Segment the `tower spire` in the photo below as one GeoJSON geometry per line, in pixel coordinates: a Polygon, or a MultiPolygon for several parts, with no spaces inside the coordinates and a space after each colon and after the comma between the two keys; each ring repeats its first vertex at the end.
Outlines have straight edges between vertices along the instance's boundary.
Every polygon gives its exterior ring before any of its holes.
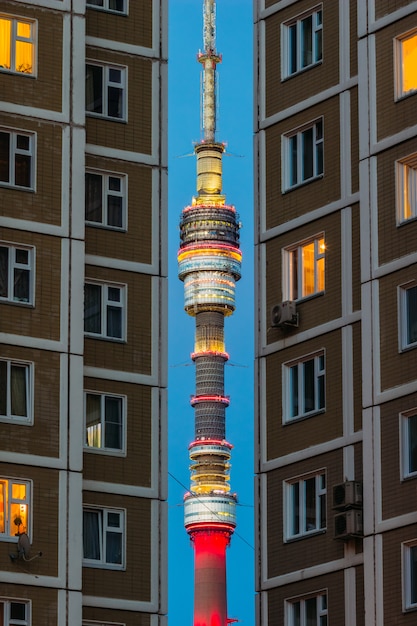
{"type": "Polygon", "coordinates": [[[202,113],[204,137],[195,147],[197,162],[197,194],[190,205],[182,210],[180,225],[180,248],[178,254],[178,275],[184,283],[185,311],[196,320],[194,351],[191,355],[196,367],[196,391],[191,400],[195,415],[195,436],[189,447],[191,477],[191,486],[184,498],[185,527],[193,543],[195,555],[194,613],[194,626],[227,626],[226,550],[236,525],[236,495],[230,488],[230,462],[232,445],[226,440],[226,411],[230,398],[224,394],[224,366],[228,358],[224,341],[224,317],[231,315],[235,308],[235,284],[241,275],[241,258],[238,217],[234,206],[226,204],[222,189],[222,158],[224,146],[216,141],[216,68],[221,59],[216,50],[215,0],[203,0],[203,31],[204,51],[197,55],[203,69],[202,113]]]}

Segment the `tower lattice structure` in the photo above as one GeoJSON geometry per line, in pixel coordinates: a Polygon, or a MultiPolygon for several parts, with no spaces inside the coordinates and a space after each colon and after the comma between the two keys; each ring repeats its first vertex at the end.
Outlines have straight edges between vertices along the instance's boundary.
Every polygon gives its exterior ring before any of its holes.
{"type": "Polygon", "coordinates": [[[196,370],[196,390],[190,402],[195,412],[195,437],[189,448],[191,479],[190,491],[184,497],[185,527],[192,541],[195,553],[194,626],[224,626],[228,623],[226,584],[226,551],[236,525],[236,494],[230,490],[230,462],[232,445],[226,441],[225,414],[230,398],[224,394],[224,366],[229,357],[225,349],[224,334],[224,318],[232,314],[235,308],[235,284],[241,275],[241,252],[239,248],[239,223],[235,207],[228,204],[222,192],[222,157],[225,149],[224,144],[216,141],[216,90],[217,64],[222,60],[216,49],[216,0],[204,0],[203,17],[203,51],[198,53],[198,60],[202,67],[202,112],[203,138],[195,147],[197,162],[197,194],[182,212],[180,226],[180,248],[178,254],[178,276],[184,283],[185,311],[196,320],[194,351],[192,355],[196,370]]]}

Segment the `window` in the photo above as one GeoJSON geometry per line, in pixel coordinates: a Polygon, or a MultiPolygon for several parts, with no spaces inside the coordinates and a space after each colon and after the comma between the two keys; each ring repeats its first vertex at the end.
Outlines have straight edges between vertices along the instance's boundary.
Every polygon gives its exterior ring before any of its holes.
{"type": "Polygon", "coordinates": [[[0,242],[0,300],[23,303],[32,303],[33,299],[32,271],[33,261],[33,248],[19,247],[0,242]]]}
{"type": "Polygon", "coordinates": [[[85,283],[85,290],[84,330],[88,334],[99,336],[112,339],[125,339],[125,334],[124,304],[125,300],[125,286],[121,286],[106,284],[85,283]]]}
{"type": "Polygon", "coordinates": [[[404,478],[417,475],[417,409],[414,409],[400,414],[400,420],[402,469],[402,473],[404,478]]]}
{"type": "Polygon", "coordinates": [[[23,532],[29,534],[29,511],[30,485],[28,481],[23,481],[19,479],[8,479],[0,477],[0,538],[5,537],[9,540],[14,537],[23,532]]]}
{"type": "Polygon", "coordinates": [[[412,286],[400,288],[400,334],[401,348],[404,349],[417,346],[417,285],[412,285],[412,286]]]}
{"type": "Polygon", "coordinates": [[[288,77],[314,65],[322,61],[322,10],[320,6],[298,17],[283,24],[282,35],[283,49],[282,47],[283,70],[283,78],[288,77]]]}
{"type": "Polygon", "coordinates": [[[397,219],[399,223],[412,219],[417,217],[417,154],[409,156],[405,159],[396,162],[397,204],[397,219]]]}
{"type": "Polygon", "coordinates": [[[122,569],[124,566],[124,511],[115,509],[84,508],[83,513],[83,551],[85,564],[96,566],[100,565],[116,569],[122,569]]]}
{"type": "Polygon", "coordinates": [[[87,6],[91,8],[100,9],[125,14],[127,14],[127,0],[87,0],[87,6]]]}
{"type": "Polygon", "coordinates": [[[414,541],[403,544],[403,583],[404,605],[405,609],[413,609],[417,608],[417,540],[412,540],[414,541]]]}
{"type": "Polygon", "coordinates": [[[326,479],[325,472],[323,472],[292,480],[286,481],[285,488],[286,505],[283,509],[287,512],[286,529],[286,539],[289,540],[306,536],[319,532],[326,528],[326,479]]]}
{"type": "Polygon", "coordinates": [[[324,592],[318,595],[299,598],[290,599],[286,601],[286,615],[285,626],[327,626],[327,594],[324,592]]]}
{"type": "Polygon", "coordinates": [[[290,247],[283,251],[283,284],[284,300],[298,300],[324,292],[325,286],[325,242],[323,234],[290,247]]]}
{"type": "Polygon", "coordinates": [[[126,119],[126,105],[125,101],[126,81],[126,68],[112,66],[92,64],[87,64],[86,69],[86,109],[89,113],[103,117],[124,120],[126,119]]]}
{"type": "Polygon", "coordinates": [[[34,152],[34,135],[25,132],[6,130],[0,128],[0,185],[5,185],[30,189],[34,189],[34,179],[33,170],[34,160],[33,156],[34,152]]]}
{"type": "Polygon", "coordinates": [[[395,40],[396,75],[396,97],[399,98],[414,93],[417,89],[417,31],[415,30],[403,35],[395,40]]]}
{"type": "Polygon", "coordinates": [[[30,626],[30,602],[14,599],[0,598],[0,622],[1,626],[30,626]]]}
{"type": "Polygon", "coordinates": [[[89,171],[85,177],[85,218],[88,223],[95,224],[117,229],[126,229],[126,176],[103,172],[89,171]]]}
{"type": "Polygon", "coordinates": [[[85,445],[89,448],[108,450],[117,450],[121,451],[124,447],[123,434],[124,410],[124,398],[119,396],[108,395],[91,392],[85,393],[86,439],[85,445]]]}
{"type": "Polygon", "coordinates": [[[283,159],[283,172],[284,176],[283,185],[284,190],[288,190],[323,175],[323,121],[320,119],[309,125],[291,132],[283,137],[283,146],[284,150],[283,159]]]}
{"type": "Polygon", "coordinates": [[[104,622],[92,621],[88,620],[88,621],[83,620],[82,622],[82,626],[125,626],[125,624],[113,622],[104,622]]]}
{"type": "Polygon", "coordinates": [[[31,399],[31,389],[32,377],[31,364],[18,361],[0,359],[0,418],[11,420],[26,422],[31,421],[32,412],[31,399]]]}
{"type": "Polygon", "coordinates": [[[33,75],[35,68],[34,56],[35,48],[35,23],[29,20],[5,15],[0,15],[0,70],[5,70],[9,72],[33,75]]]}
{"type": "Polygon", "coordinates": [[[309,356],[295,362],[285,364],[283,370],[284,406],[284,423],[312,415],[325,409],[325,356],[323,352],[313,356],[309,356]]]}

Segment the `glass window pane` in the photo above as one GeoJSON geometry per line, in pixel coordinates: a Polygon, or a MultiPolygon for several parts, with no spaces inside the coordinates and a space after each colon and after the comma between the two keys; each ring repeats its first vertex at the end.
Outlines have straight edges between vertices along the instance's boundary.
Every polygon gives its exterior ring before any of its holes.
{"type": "Polygon", "coordinates": [[[314,61],[317,62],[321,60],[322,60],[322,31],[321,29],[315,32],[315,57],[314,61]]]}
{"type": "Polygon", "coordinates": [[[407,289],[406,293],[407,323],[407,344],[411,344],[417,342],[417,287],[412,287],[414,288],[407,289]]]}
{"type": "Polygon", "coordinates": [[[86,110],[97,113],[103,113],[103,71],[101,67],[92,65],[87,65],[86,70],[86,110]]]}
{"type": "Polygon", "coordinates": [[[314,260],[315,256],[314,251],[314,241],[302,247],[302,260],[303,282],[302,296],[305,297],[314,293],[315,293],[315,279],[314,260]]]}
{"type": "Polygon", "coordinates": [[[96,560],[100,560],[101,556],[100,552],[101,534],[101,511],[83,511],[83,550],[84,558],[96,560]]]}
{"type": "Polygon", "coordinates": [[[108,527],[116,528],[120,528],[120,513],[114,512],[109,511],[107,515],[107,523],[108,527]]]}
{"type": "Polygon", "coordinates": [[[417,89],[417,34],[406,39],[401,42],[402,62],[402,77],[403,81],[402,88],[403,94],[416,89],[417,89]]]}
{"type": "Polygon", "coordinates": [[[297,136],[294,136],[289,139],[290,157],[290,185],[292,186],[298,184],[298,174],[297,151],[297,136]]]}
{"type": "Polygon", "coordinates": [[[22,620],[22,621],[26,620],[26,606],[28,606],[24,603],[14,602],[10,602],[10,617],[13,619],[22,620]]]}
{"type": "Polygon", "coordinates": [[[303,167],[302,180],[307,180],[313,176],[313,127],[302,132],[302,145],[303,167]]]}
{"type": "Polygon", "coordinates": [[[16,41],[15,71],[29,74],[33,73],[33,44],[28,42],[16,41]]]}
{"type": "Polygon", "coordinates": [[[124,12],[124,6],[125,0],[109,0],[109,7],[112,11],[113,10],[121,12],[124,12]]]}
{"type": "Polygon", "coordinates": [[[121,300],[121,289],[116,287],[109,287],[108,290],[108,300],[114,302],[120,302],[121,300]]]}
{"type": "Polygon", "coordinates": [[[87,284],[85,286],[85,301],[84,324],[84,328],[85,332],[90,332],[100,334],[101,332],[101,285],[87,284]]]}
{"type": "Polygon", "coordinates": [[[9,248],[1,246],[0,249],[0,297],[8,298],[8,282],[9,260],[9,248]]]}
{"type": "Polygon", "coordinates": [[[30,137],[27,135],[16,134],[16,147],[20,150],[22,150],[29,151],[30,147],[30,137]]]}
{"type": "Polygon", "coordinates": [[[7,415],[7,362],[3,361],[0,361],[0,414],[4,416],[7,415]]]}
{"type": "Polygon", "coordinates": [[[27,382],[26,378],[27,372],[27,367],[25,366],[11,365],[11,414],[15,416],[27,417],[27,382]]]}
{"type": "Polygon", "coordinates": [[[417,472],[417,415],[413,415],[407,419],[408,432],[408,460],[409,464],[408,471],[410,473],[417,472]]]}
{"type": "Polygon", "coordinates": [[[14,289],[13,300],[21,302],[29,302],[30,298],[30,274],[29,270],[27,270],[16,268],[14,271],[14,289]]]}
{"type": "Polygon", "coordinates": [[[412,546],[410,549],[410,596],[411,604],[417,604],[417,546],[412,546]]]}
{"type": "Polygon", "coordinates": [[[90,5],[103,7],[103,1],[105,0],[87,0],[87,5],[90,5]]]}
{"type": "Polygon", "coordinates": [[[101,397],[97,394],[86,394],[86,444],[91,447],[100,448],[102,444],[101,427],[101,397]]]}
{"type": "Polygon", "coordinates": [[[301,611],[300,602],[294,602],[292,605],[292,617],[293,619],[291,623],[291,626],[301,626],[301,611]]]}
{"type": "Polygon", "coordinates": [[[312,63],[312,14],[301,21],[301,42],[302,50],[301,67],[306,67],[312,63]]]}
{"type": "Polygon", "coordinates": [[[108,86],[108,117],[121,118],[123,117],[123,90],[117,87],[108,86]]]}
{"type": "Polygon", "coordinates": [[[102,215],[102,176],[97,174],[90,173],[86,173],[85,180],[85,220],[97,223],[102,223],[103,220],[102,215]]]}
{"type": "Polygon", "coordinates": [[[305,600],[306,623],[306,626],[317,626],[317,599],[314,597],[305,600]]]}
{"type": "Polygon", "coordinates": [[[105,448],[122,449],[122,398],[118,398],[109,396],[106,396],[105,403],[105,448]]]}
{"type": "Polygon", "coordinates": [[[298,365],[290,367],[290,416],[295,417],[299,414],[298,391],[298,365]]]}
{"type": "Polygon", "coordinates": [[[294,25],[290,26],[288,30],[289,48],[289,73],[291,74],[297,72],[297,28],[295,23],[294,25]]]}
{"type": "Polygon", "coordinates": [[[10,182],[10,134],[5,132],[0,132],[0,181],[5,182],[10,182]]]}
{"type": "Polygon", "coordinates": [[[109,186],[109,190],[114,191],[119,191],[120,193],[121,187],[121,180],[119,177],[109,176],[108,183],[109,186]]]}
{"type": "Polygon", "coordinates": [[[315,530],[316,526],[316,481],[315,477],[304,480],[305,496],[305,505],[306,509],[305,514],[305,531],[315,530]]]}
{"type": "Polygon", "coordinates": [[[291,487],[291,498],[292,520],[292,534],[295,535],[299,534],[300,530],[300,520],[299,497],[299,483],[294,483],[291,487]]]}
{"type": "Polygon", "coordinates": [[[111,226],[121,228],[123,227],[123,198],[120,196],[109,196],[108,201],[108,225],[111,226]]]}
{"type": "Polygon", "coordinates": [[[122,562],[122,533],[106,532],[106,563],[121,564],[122,562]]]}
{"type": "Polygon", "coordinates": [[[11,60],[11,20],[0,18],[0,68],[4,68],[10,70],[11,60]]]}
{"type": "Polygon", "coordinates": [[[15,185],[28,188],[32,187],[31,180],[31,155],[15,154],[15,185]]]}
{"type": "Polygon", "coordinates": [[[325,406],[325,378],[324,374],[318,377],[318,399],[317,408],[322,410],[325,406]]]}
{"type": "Polygon", "coordinates": [[[107,306],[107,337],[120,338],[122,337],[122,309],[119,307],[107,306]]]}
{"type": "Polygon", "coordinates": [[[303,390],[304,394],[304,412],[306,413],[315,410],[315,376],[314,359],[306,361],[302,364],[303,370],[303,380],[304,386],[303,390]]]}
{"type": "Polygon", "coordinates": [[[112,84],[113,83],[121,84],[121,81],[122,73],[120,69],[110,68],[109,69],[109,80],[112,84]]]}

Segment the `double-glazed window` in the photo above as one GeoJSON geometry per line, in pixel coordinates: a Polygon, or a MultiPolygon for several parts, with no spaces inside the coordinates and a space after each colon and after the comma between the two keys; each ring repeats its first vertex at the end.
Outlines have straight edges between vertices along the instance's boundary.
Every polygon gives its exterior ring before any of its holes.
{"type": "Polygon", "coordinates": [[[86,65],[86,109],[88,113],[103,117],[122,120],[126,120],[126,67],[103,65],[90,63],[86,65]]]}
{"type": "Polygon", "coordinates": [[[293,599],[286,600],[285,613],[285,626],[327,626],[327,594],[323,592],[316,595],[310,595],[302,598],[298,597],[293,599]]]}
{"type": "Polygon", "coordinates": [[[0,477],[0,538],[7,537],[14,537],[21,533],[25,533],[29,534],[29,528],[30,518],[29,514],[30,496],[30,485],[29,481],[23,481],[19,479],[12,479],[0,477]]]}
{"type": "Polygon", "coordinates": [[[33,259],[34,253],[33,248],[20,247],[0,242],[0,301],[4,300],[12,302],[29,303],[33,303],[33,282],[32,277],[33,259]]]}
{"type": "Polygon", "coordinates": [[[417,29],[399,36],[395,41],[396,81],[396,97],[400,98],[417,91],[417,29]]]}
{"type": "Polygon", "coordinates": [[[397,221],[400,223],[417,217],[417,154],[413,154],[396,162],[396,185],[397,207],[397,221]]]}
{"type": "Polygon", "coordinates": [[[104,172],[92,171],[87,171],[85,178],[85,218],[87,223],[104,226],[116,229],[126,229],[126,182],[127,176],[104,172]]]}
{"type": "Polygon", "coordinates": [[[20,422],[30,422],[32,418],[31,387],[32,368],[31,364],[23,362],[10,360],[0,359],[0,418],[20,422]]]}
{"type": "Polygon", "coordinates": [[[115,12],[118,13],[127,14],[127,4],[128,0],[87,0],[87,6],[91,8],[101,9],[107,11],[115,12]]]}
{"type": "Polygon", "coordinates": [[[283,290],[284,300],[299,300],[323,292],[325,288],[325,241],[323,235],[318,235],[313,238],[287,248],[283,250],[283,290]]]}
{"type": "Polygon", "coordinates": [[[35,73],[35,33],[36,25],[34,21],[23,18],[0,14],[0,71],[3,70],[15,73],[20,73],[32,75],[35,73]]]}
{"type": "Polygon", "coordinates": [[[288,190],[302,184],[312,180],[323,175],[323,120],[319,119],[314,122],[293,131],[283,136],[283,176],[284,174],[283,186],[284,190],[288,190]]]}
{"type": "Polygon", "coordinates": [[[125,339],[125,295],[126,287],[124,286],[110,284],[86,283],[85,288],[84,327],[85,333],[111,339],[125,339]]]}
{"type": "Polygon", "coordinates": [[[417,476],[417,409],[412,409],[412,410],[405,412],[400,415],[401,440],[402,462],[402,473],[404,478],[412,476],[417,476]]]}
{"type": "Polygon", "coordinates": [[[399,292],[400,300],[400,348],[405,349],[413,347],[417,347],[417,284],[411,284],[413,285],[401,287],[399,292]]]}
{"type": "Polygon", "coordinates": [[[324,470],[320,472],[299,478],[289,480],[284,483],[285,494],[286,528],[286,540],[298,538],[316,533],[326,528],[326,476],[324,470]]]}
{"type": "Polygon", "coordinates": [[[31,622],[30,617],[30,603],[26,601],[14,599],[13,600],[6,598],[0,598],[0,626],[30,626],[31,622]]]}
{"type": "Polygon", "coordinates": [[[87,565],[102,566],[114,569],[123,569],[124,565],[124,510],[89,507],[85,507],[83,511],[83,549],[84,563],[87,565]]]}
{"type": "Polygon", "coordinates": [[[416,540],[402,544],[403,552],[403,601],[405,610],[417,608],[417,540],[416,540]]]}
{"type": "Polygon", "coordinates": [[[321,5],[283,24],[282,33],[282,37],[283,79],[297,73],[322,61],[322,10],[321,5]]]}
{"type": "Polygon", "coordinates": [[[124,447],[123,433],[124,411],[124,397],[90,392],[86,392],[85,397],[86,437],[85,445],[89,448],[113,451],[121,451],[124,447]]]}
{"type": "Polygon", "coordinates": [[[0,185],[5,185],[29,189],[34,189],[34,162],[35,136],[30,133],[23,132],[16,130],[9,130],[0,128],[0,185]]]}
{"type": "Polygon", "coordinates": [[[297,361],[286,363],[283,368],[284,404],[284,422],[287,422],[309,416],[325,409],[325,356],[323,351],[317,354],[305,357],[297,361]]]}

